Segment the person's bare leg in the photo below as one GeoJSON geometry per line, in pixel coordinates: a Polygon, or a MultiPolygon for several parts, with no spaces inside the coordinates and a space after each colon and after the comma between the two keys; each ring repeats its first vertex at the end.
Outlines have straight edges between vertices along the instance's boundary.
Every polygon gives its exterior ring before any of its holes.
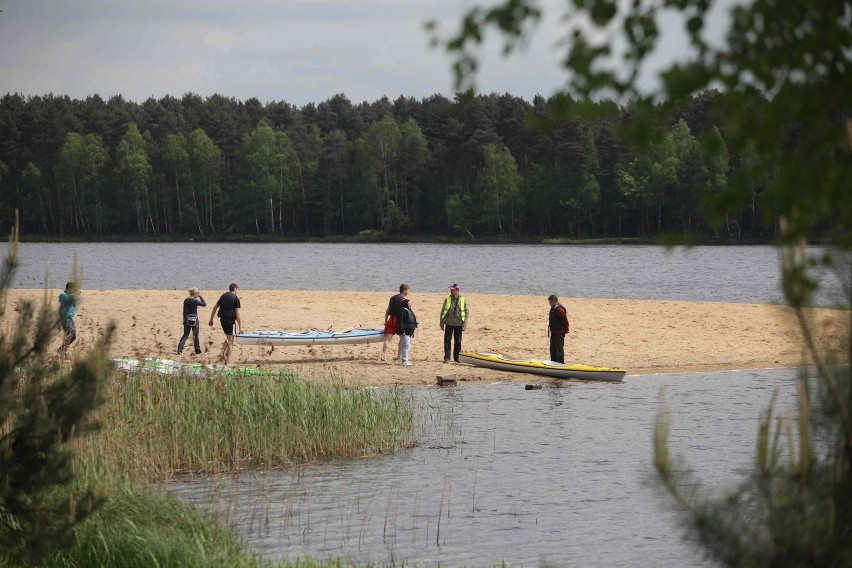
{"type": "Polygon", "coordinates": [[[233,347],[235,336],[230,335],[226,339],[224,347],[223,345],[224,353],[224,364],[228,366],[230,359],[233,347]]]}
{"type": "Polygon", "coordinates": [[[386,353],[390,342],[393,335],[389,334],[385,334],[382,349],[380,356],[380,360],[386,360],[386,353]]]}
{"type": "Polygon", "coordinates": [[[230,356],[230,344],[227,335],[223,342],[220,353],[220,359],[224,365],[228,364],[230,356]]]}

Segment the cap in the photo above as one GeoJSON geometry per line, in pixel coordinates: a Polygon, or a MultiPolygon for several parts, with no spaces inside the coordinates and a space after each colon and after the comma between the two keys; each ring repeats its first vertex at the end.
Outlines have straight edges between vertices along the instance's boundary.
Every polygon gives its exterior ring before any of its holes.
{"type": "Polygon", "coordinates": [[[459,288],[459,286],[455,283],[454,283],[448,287],[450,288],[448,289],[453,290],[458,290],[459,288]]]}

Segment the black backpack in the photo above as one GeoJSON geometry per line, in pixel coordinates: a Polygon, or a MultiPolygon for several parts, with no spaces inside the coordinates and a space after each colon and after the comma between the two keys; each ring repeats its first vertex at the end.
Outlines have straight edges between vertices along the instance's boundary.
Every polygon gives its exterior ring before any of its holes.
{"type": "Polygon", "coordinates": [[[403,333],[408,335],[412,335],[419,324],[418,323],[415,314],[409,308],[401,307],[399,313],[400,327],[403,333]]]}

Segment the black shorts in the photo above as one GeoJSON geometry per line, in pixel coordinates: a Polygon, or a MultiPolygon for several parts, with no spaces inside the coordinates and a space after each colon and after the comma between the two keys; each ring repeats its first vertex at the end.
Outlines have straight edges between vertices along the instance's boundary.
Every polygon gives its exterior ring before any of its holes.
{"type": "Polygon", "coordinates": [[[220,322],[223,330],[226,335],[236,335],[236,320],[231,318],[220,318],[220,322]]]}

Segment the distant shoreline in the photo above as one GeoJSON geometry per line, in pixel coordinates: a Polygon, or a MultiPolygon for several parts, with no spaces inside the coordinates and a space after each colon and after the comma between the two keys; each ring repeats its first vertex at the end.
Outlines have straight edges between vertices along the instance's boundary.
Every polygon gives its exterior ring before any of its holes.
{"type": "MultiPolygon", "coordinates": [[[[304,238],[273,237],[250,235],[235,235],[228,238],[217,236],[170,235],[145,238],[137,236],[106,236],[95,238],[75,238],[27,235],[20,238],[21,243],[187,243],[191,242],[204,243],[247,243],[252,244],[275,243],[394,244],[426,244],[511,245],[641,245],[670,246],[768,246],[777,244],[774,239],[725,239],[697,238],[686,240],[674,240],[665,236],[645,237],[571,238],[551,237],[507,238],[496,236],[485,236],[472,239],[468,237],[380,235],[338,235],[326,237],[304,238]]],[[[831,246],[831,241],[814,239],[807,244],[814,246],[831,246]]]]}

